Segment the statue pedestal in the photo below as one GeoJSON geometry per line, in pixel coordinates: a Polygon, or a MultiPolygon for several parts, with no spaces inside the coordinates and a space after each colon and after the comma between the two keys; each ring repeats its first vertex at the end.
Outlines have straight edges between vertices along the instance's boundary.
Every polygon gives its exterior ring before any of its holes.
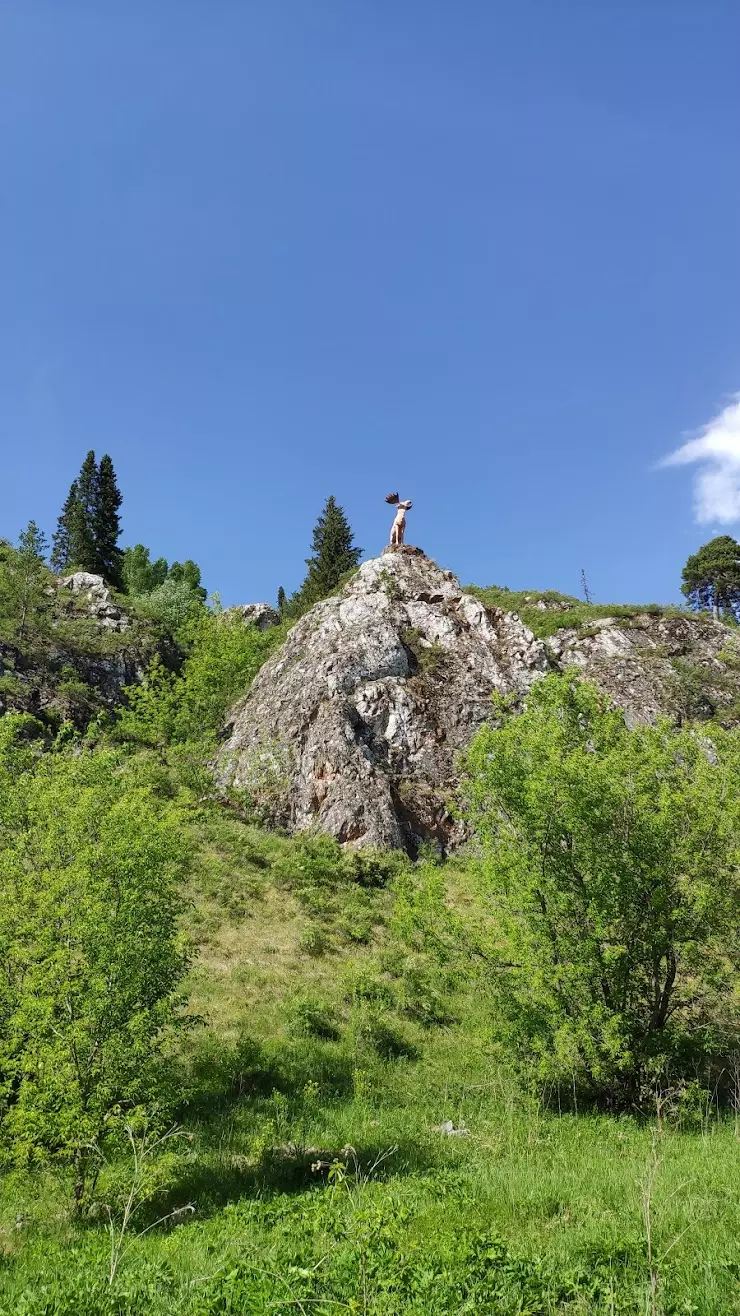
{"type": "Polygon", "coordinates": [[[403,544],[399,545],[389,544],[384,547],[382,551],[382,555],[389,554],[396,554],[398,553],[418,557],[427,557],[422,549],[408,544],[403,544]]]}

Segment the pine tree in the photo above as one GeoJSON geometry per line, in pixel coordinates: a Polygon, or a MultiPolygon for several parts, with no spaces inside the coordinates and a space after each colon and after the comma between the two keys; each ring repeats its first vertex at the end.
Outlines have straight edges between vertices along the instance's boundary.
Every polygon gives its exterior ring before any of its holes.
{"type": "Polygon", "coordinates": [[[98,471],[94,451],[90,449],[83,463],[77,481],[77,499],[72,509],[69,527],[70,542],[69,547],[71,565],[89,572],[97,572],[97,558],[95,538],[95,517],[97,501],[98,479],[98,471]]]}
{"type": "MultiPolygon", "coordinates": [[[[91,524],[94,548],[95,571],[104,576],[109,583],[120,588],[122,584],[122,552],[118,546],[120,535],[120,522],[119,511],[122,501],[110,455],[105,454],[102,458],[93,484],[91,506],[91,524]]],[[[94,453],[90,453],[87,460],[91,457],[94,465],[94,453]]]]}
{"type": "Polygon", "coordinates": [[[303,584],[293,600],[303,610],[331,593],[338,585],[345,574],[357,567],[363,551],[353,544],[353,533],[343,509],[337,504],[334,497],[330,495],[314,529],[312,543],[312,556],[306,560],[308,571],[303,584]]]}
{"type": "Polygon", "coordinates": [[[285,590],[282,585],[278,588],[277,597],[277,611],[281,618],[286,606],[287,599],[285,590]]]}
{"type": "Polygon", "coordinates": [[[697,610],[711,610],[716,620],[724,613],[740,620],[740,545],[732,536],[724,535],[715,538],[689,557],[683,570],[682,591],[689,601],[690,606],[697,610]]]}
{"type": "Polygon", "coordinates": [[[70,529],[78,500],[78,487],[75,479],[70,489],[57,523],[57,527],[53,537],[53,542],[50,562],[53,569],[61,574],[71,563],[70,549],[71,537],[70,529]]]}
{"type": "Polygon", "coordinates": [[[30,636],[42,634],[46,627],[51,602],[46,592],[48,576],[45,560],[47,541],[35,522],[31,521],[25,530],[20,534],[17,546],[13,548],[8,545],[4,549],[0,563],[0,613],[2,613],[3,629],[7,629],[16,643],[23,644],[30,636]]]}
{"type": "Polygon", "coordinates": [[[90,450],[83,463],[79,475],[72,485],[60,515],[54,537],[51,564],[56,571],[63,572],[71,567],[102,575],[113,585],[120,587],[122,583],[123,554],[119,548],[121,496],[111,459],[106,453],[97,466],[94,450],[90,450]]]}

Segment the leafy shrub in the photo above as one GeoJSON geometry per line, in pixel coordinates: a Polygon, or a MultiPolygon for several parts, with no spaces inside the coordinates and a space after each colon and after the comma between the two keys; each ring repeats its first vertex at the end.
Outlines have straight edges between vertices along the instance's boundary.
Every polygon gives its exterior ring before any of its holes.
{"type": "Polygon", "coordinates": [[[14,674],[10,672],[3,672],[0,676],[0,696],[15,698],[21,694],[23,687],[21,680],[14,674]]]}
{"type": "Polygon", "coordinates": [[[290,1031],[296,1036],[311,1036],[326,1040],[337,1041],[341,1034],[336,1013],[328,1003],[315,996],[302,996],[293,1004],[290,1021],[290,1031]]]}
{"type": "Polygon", "coordinates": [[[525,1070],[539,1081],[576,1082],[603,1100],[632,1102],[646,1077],[670,1065],[679,1074],[689,1071],[700,1056],[716,1054],[731,1044],[738,1022],[732,996],[733,972],[738,963],[737,919],[740,902],[736,857],[740,834],[738,791],[740,740],[736,733],[714,730],[711,739],[666,724],[630,729],[597,689],[566,674],[549,677],[533,686],[525,713],[479,733],[468,756],[470,816],[487,862],[486,873],[503,939],[497,985],[503,1027],[525,1070]]]}
{"type": "MultiPolygon", "coordinates": [[[[263,633],[253,626],[246,626],[240,616],[200,607],[190,611],[177,635],[187,654],[179,673],[170,672],[158,657],[153,660],[143,683],[128,691],[128,707],[121,711],[115,731],[118,739],[161,747],[186,742],[213,744],[230,705],[246,691],[265,660],[282,641],[284,632],[279,626],[263,633]]],[[[142,599],[151,600],[157,594],[157,590],[142,599]]]]}
{"type": "Polygon", "coordinates": [[[326,937],[321,929],[313,924],[303,931],[299,939],[299,948],[310,956],[319,957],[326,953],[327,947],[327,942],[326,937]]]}
{"type": "Polygon", "coordinates": [[[408,1059],[417,1059],[418,1050],[408,1037],[390,1017],[375,1007],[360,1009],[354,1025],[355,1038],[360,1045],[366,1045],[379,1056],[385,1060],[408,1059]]]}
{"type": "Polygon", "coordinates": [[[193,612],[199,610],[201,603],[200,597],[186,580],[166,579],[163,583],[157,586],[148,593],[139,593],[130,600],[137,615],[158,624],[170,635],[177,635],[193,612]]]}
{"type": "Polygon", "coordinates": [[[368,1002],[390,1008],[396,1004],[396,994],[391,983],[374,973],[372,969],[365,968],[354,973],[347,982],[346,995],[347,999],[355,1003],[368,1002]]]}
{"type": "Polygon", "coordinates": [[[0,1137],[9,1155],[17,1162],[35,1161],[41,1153],[73,1167],[76,1203],[82,1204],[102,1141],[113,1134],[125,1108],[157,1105],[157,1053],[178,1015],[178,991],[188,961],[176,932],[180,903],[176,884],[184,863],[183,845],[174,820],[146,783],[127,780],[112,753],[46,756],[35,765],[12,730],[24,731],[23,719],[17,719],[0,755],[0,958],[5,968],[0,996],[0,1137]]]}
{"type": "Polygon", "coordinates": [[[403,999],[402,1006],[404,1014],[426,1027],[439,1026],[447,1026],[455,1021],[455,1016],[450,1007],[448,999],[450,987],[449,979],[438,966],[424,962],[410,962],[406,967],[403,976],[403,999]]]}

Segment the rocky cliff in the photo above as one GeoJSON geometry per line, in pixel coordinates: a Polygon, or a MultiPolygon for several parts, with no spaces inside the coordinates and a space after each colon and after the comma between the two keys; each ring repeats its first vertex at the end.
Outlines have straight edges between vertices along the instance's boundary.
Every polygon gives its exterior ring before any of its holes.
{"type": "Polygon", "coordinates": [[[703,699],[712,710],[731,703],[740,688],[729,666],[718,657],[728,639],[725,627],[687,617],[640,616],[628,622],[603,618],[585,631],[563,630],[543,642],[514,613],[487,607],[417,549],[406,546],[366,562],[341,593],[316,605],[290,632],[284,645],[262,669],[245,698],[231,711],[217,768],[222,783],[253,792],[275,819],[293,831],[315,826],[350,844],[401,847],[414,851],[427,839],[447,849],[462,838],[451,802],[457,779],[456,758],[490,714],[491,692],[524,696],[535,679],[553,668],[575,665],[610,692],[630,721],[651,720],[661,708],[687,716],[698,712],[680,704],[703,699]]]}
{"type": "Polygon", "coordinates": [[[161,641],[145,626],[132,620],[116,600],[101,576],[79,571],[69,576],[53,578],[48,588],[49,608],[43,630],[22,645],[0,640],[0,715],[7,711],[29,712],[54,726],[67,719],[83,730],[93,716],[103,709],[114,710],[120,703],[126,686],[140,679],[151,655],[161,647],[161,641]]]}

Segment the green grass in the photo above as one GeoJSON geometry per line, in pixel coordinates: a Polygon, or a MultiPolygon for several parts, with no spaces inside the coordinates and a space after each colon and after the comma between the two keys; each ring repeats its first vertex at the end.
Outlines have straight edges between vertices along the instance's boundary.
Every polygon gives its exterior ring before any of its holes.
{"type": "Polygon", "coordinates": [[[540,591],[513,591],[504,587],[492,586],[488,587],[466,586],[466,591],[473,594],[489,607],[497,607],[512,612],[517,612],[525,624],[539,638],[546,639],[562,628],[575,629],[587,628],[600,618],[611,617],[627,620],[643,615],[666,617],[677,616],[697,620],[697,614],[675,605],[644,604],[593,604],[552,590],[540,591]],[[559,604],[568,606],[541,609],[536,606],[540,601],[550,604],[559,604]]]}
{"type": "Polygon", "coordinates": [[[713,1315],[740,1311],[740,1194],[737,1187],[740,1144],[734,1122],[700,1106],[656,1132],[655,1121],[559,1112],[556,1093],[547,1108],[518,1090],[493,1036],[486,961],[495,933],[471,867],[412,865],[397,857],[355,860],[324,839],[292,841],[248,827],[232,814],[204,809],[191,815],[195,854],[188,922],[199,951],[190,984],[192,1010],[201,1017],[172,1062],[185,1138],[175,1140],[128,1237],[132,1244],[110,1285],[105,1203],[116,1213],[132,1174],[124,1155],[100,1177],[98,1217],[75,1224],[65,1185],[47,1170],[7,1173],[0,1184],[0,1316],[156,1316],[237,1313],[650,1312],[644,1185],[653,1166],[654,1186],[650,1206],[657,1312],[713,1315]],[[135,1231],[191,1203],[195,1208],[135,1239],[135,1231]],[[438,1128],[447,1119],[466,1136],[447,1137],[438,1128]]]}

